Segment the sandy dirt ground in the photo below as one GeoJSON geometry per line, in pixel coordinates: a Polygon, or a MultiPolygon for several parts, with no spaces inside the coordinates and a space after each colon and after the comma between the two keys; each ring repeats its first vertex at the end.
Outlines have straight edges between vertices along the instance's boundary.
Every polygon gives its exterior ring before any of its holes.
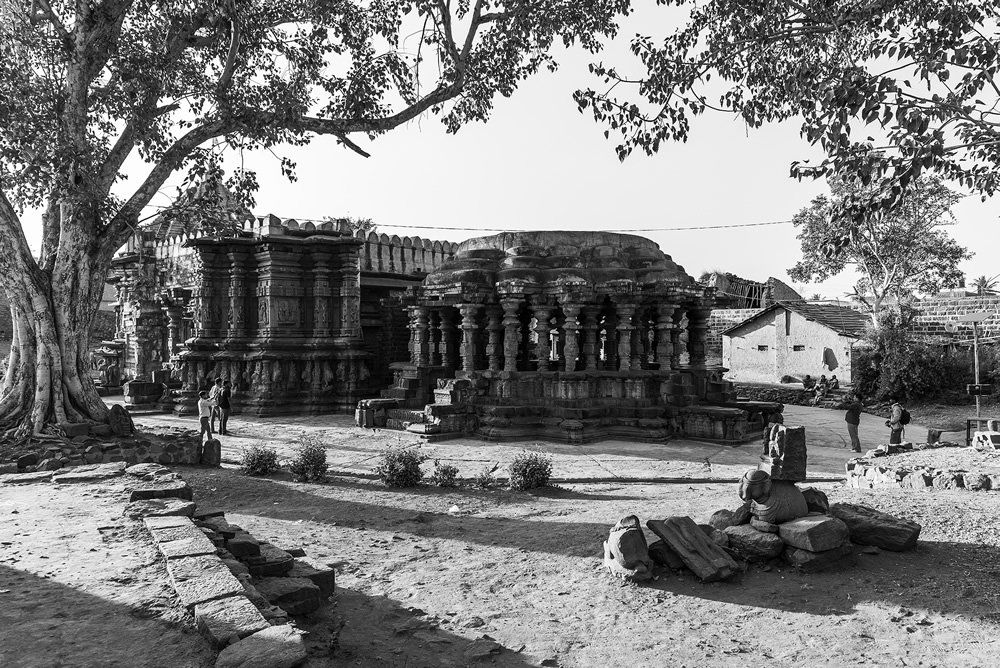
{"type": "MultiPolygon", "coordinates": [[[[755,564],[728,583],[702,584],[689,573],[664,571],[649,585],[626,585],[601,568],[602,542],[617,519],[634,513],[642,520],[685,514],[703,522],[714,510],[737,506],[736,485],[725,481],[745,468],[757,450],[704,445],[658,446],[598,444],[588,450],[553,444],[528,444],[554,455],[556,477],[603,481],[570,483],[532,493],[497,489],[387,488],[368,476],[381,448],[399,442],[396,435],[327,426],[330,459],[341,473],[322,484],[297,483],[287,474],[252,479],[234,469],[177,468],[194,488],[196,502],[226,510],[228,519],[280,547],[297,547],[338,569],[336,603],[296,622],[309,633],[310,666],[670,666],[995,666],[1000,652],[1000,534],[996,531],[1000,497],[997,492],[854,490],[835,482],[815,483],[834,501],[862,503],[923,524],[920,542],[912,552],[863,554],[851,571],[810,575],[797,573],[781,563],[755,564]],[[628,482],[630,475],[636,478],[674,477],[671,483],[628,482]]],[[[165,567],[135,522],[119,518],[124,502],[121,482],[63,487],[54,485],[0,486],[0,666],[96,666],[177,667],[213,665],[214,655],[195,630],[168,587],[165,567]]],[[[264,442],[291,453],[302,432],[323,433],[303,419],[258,426],[234,421],[234,437],[223,442],[231,458],[243,443],[264,442]]],[[[486,464],[508,461],[521,445],[444,443],[424,447],[458,462],[467,477],[486,464]]],[[[834,473],[850,455],[816,426],[816,458],[834,473]]],[[[842,415],[819,415],[840,431],[842,415]]]]}

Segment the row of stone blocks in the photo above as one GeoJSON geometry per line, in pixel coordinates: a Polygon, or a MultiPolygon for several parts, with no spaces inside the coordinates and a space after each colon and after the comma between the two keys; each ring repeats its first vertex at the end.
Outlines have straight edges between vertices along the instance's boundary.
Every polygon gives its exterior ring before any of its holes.
{"type": "Polygon", "coordinates": [[[957,471],[924,467],[915,469],[873,464],[864,460],[854,459],[846,462],[846,473],[849,486],[853,488],[866,489],[884,487],[894,487],[908,489],[925,489],[929,488],[950,489],[965,489],[971,491],[1000,490],[1000,473],[989,473],[973,471],[957,471]]]}
{"type": "Polygon", "coordinates": [[[125,514],[141,519],[166,562],[171,583],[181,602],[194,616],[198,629],[215,648],[221,649],[216,667],[243,666],[249,657],[255,657],[253,665],[297,665],[307,659],[302,637],[287,623],[289,615],[307,614],[316,610],[335,591],[335,573],[331,568],[308,558],[302,550],[282,550],[266,542],[259,541],[240,527],[228,523],[222,511],[198,511],[194,503],[183,498],[167,498],[144,502],[140,508],[131,503],[125,514]],[[270,661],[275,653],[281,654],[281,660],[270,661]]]}
{"type": "Polygon", "coordinates": [[[154,463],[166,465],[180,464],[218,466],[221,460],[221,446],[217,440],[211,440],[203,444],[195,433],[185,429],[186,433],[167,439],[138,439],[130,441],[103,442],[90,437],[78,436],[57,446],[49,446],[40,452],[31,452],[20,455],[15,461],[0,465],[0,473],[43,471],[54,471],[69,467],[120,462],[129,465],[144,463],[154,463]]]}

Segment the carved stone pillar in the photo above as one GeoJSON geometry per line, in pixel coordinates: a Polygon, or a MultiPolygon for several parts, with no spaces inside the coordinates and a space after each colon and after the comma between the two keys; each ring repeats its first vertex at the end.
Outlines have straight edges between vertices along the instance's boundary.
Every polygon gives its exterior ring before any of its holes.
{"type": "Polygon", "coordinates": [[[461,348],[462,370],[470,372],[475,370],[476,338],[476,324],[475,319],[479,306],[474,304],[464,304],[459,306],[459,308],[462,318],[461,324],[462,334],[462,344],[461,348]]]}
{"type": "Polygon", "coordinates": [[[617,327],[618,335],[618,358],[620,371],[626,371],[632,369],[632,337],[634,330],[632,322],[633,317],[636,308],[634,304],[625,304],[617,303],[616,308],[618,319],[617,327]]]}
{"type": "Polygon", "coordinates": [[[409,355],[411,364],[417,364],[417,354],[416,337],[417,327],[416,322],[417,306],[408,306],[406,309],[408,316],[408,322],[407,326],[409,334],[408,347],[409,355]]]}
{"type": "Polygon", "coordinates": [[[415,309],[415,318],[414,327],[415,331],[414,340],[414,364],[424,366],[429,365],[429,317],[430,311],[428,307],[418,305],[415,309]]]}
{"type": "Polygon", "coordinates": [[[442,328],[443,317],[442,314],[443,309],[439,309],[430,311],[428,323],[429,328],[428,335],[429,361],[430,366],[443,364],[442,360],[444,356],[444,349],[442,342],[444,338],[442,328]]]}
{"type": "Polygon", "coordinates": [[[671,369],[672,351],[673,312],[676,310],[676,306],[672,304],[660,304],[658,310],[657,318],[655,326],[656,330],[655,349],[656,355],[655,359],[658,364],[660,371],[671,369]]]}
{"type": "Polygon", "coordinates": [[[533,311],[536,322],[534,331],[537,335],[538,339],[536,347],[537,367],[539,371],[548,371],[551,354],[550,341],[551,322],[551,307],[547,304],[541,303],[533,306],[533,311]]]}
{"type": "Polygon", "coordinates": [[[587,370],[596,370],[598,366],[599,352],[599,307],[595,306],[587,306],[583,308],[583,324],[584,333],[583,338],[583,346],[584,368],[587,370]]]}
{"type": "Polygon", "coordinates": [[[670,363],[670,367],[674,369],[679,367],[680,363],[681,348],[680,341],[682,330],[681,326],[686,314],[686,310],[682,309],[676,309],[672,315],[673,326],[670,332],[671,350],[670,363]]]}
{"type": "Polygon", "coordinates": [[[503,310],[497,306],[492,306],[487,309],[488,322],[487,326],[488,336],[487,352],[489,369],[492,371],[499,371],[501,368],[501,360],[503,351],[502,340],[502,326],[501,322],[503,315],[503,310]]]}
{"type": "Polygon", "coordinates": [[[516,371],[518,362],[517,358],[521,340],[521,324],[518,314],[518,309],[522,302],[518,299],[505,299],[500,302],[504,312],[503,322],[504,332],[504,371],[516,371]]]}
{"type": "Polygon", "coordinates": [[[688,330],[688,343],[689,365],[699,367],[705,366],[706,362],[708,322],[711,312],[711,308],[699,307],[690,310],[688,315],[689,319],[688,330]]]}
{"type": "Polygon", "coordinates": [[[228,255],[231,263],[230,268],[229,299],[228,338],[242,338],[246,336],[246,262],[248,254],[244,252],[229,251],[228,255]]]}
{"type": "Polygon", "coordinates": [[[603,328],[604,332],[604,369],[609,370],[614,370],[618,368],[617,339],[617,330],[618,318],[616,314],[610,312],[605,315],[603,328]]]}
{"type": "Polygon", "coordinates": [[[312,289],[313,303],[313,338],[327,338],[332,335],[331,326],[331,310],[330,305],[332,295],[330,277],[330,254],[314,252],[314,272],[312,289]]]}
{"type": "Polygon", "coordinates": [[[582,305],[578,303],[565,303],[561,304],[565,318],[564,328],[565,332],[565,345],[564,347],[565,371],[570,372],[575,371],[579,355],[579,326],[578,318],[582,305]]]}
{"type": "Polygon", "coordinates": [[[183,341],[181,337],[182,333],[182,326],[183,308],[179,305],[174,304],[163,309],[167,317],[168,339],[168,353],[171,357],[180,351],[180,346],[183,341]]]}
{"type": "Polygon", "coordinates": [[[454,320],[454,311],[450,308],[446,307],[439,310],[441,340],[440,342],[441,364],[450,369],[457,369],[458,365],[458,361],[455,354],[457,346],[456,341],[457,329],[454,320]]]}
{"type": "Polygon", "coordinates": [[[631,342],[631,357],[630,370],[641,370],[645,356],[645,343],[643,339],[646,335],[646,324],[644,319],[643,308],[639,307],[633,316],[633,327],[630,338],[631,342]]]}

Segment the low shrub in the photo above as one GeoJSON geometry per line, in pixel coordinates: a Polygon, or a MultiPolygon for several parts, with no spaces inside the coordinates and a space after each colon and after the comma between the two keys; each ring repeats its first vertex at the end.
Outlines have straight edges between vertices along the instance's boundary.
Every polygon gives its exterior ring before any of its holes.
{"type": "Polygon", "coordinates": [[[255,476],[267,475],[279,471],[281,467],[279,462],[277,453],[275,449],[263,446],[251,446],[242,448],[240,463],[240,471],[246,475],[255,476]]]}
{"type": "Polygon", "coordinates": [[[488,489],[496,485],[497,481],[494,474],[500,464],[496,464],[491,467],[487,463],[474,480],[476,486],[482,489],[488,489]]]}
{"type": "Polygon", "coordinates": [[[539,453],[525,451],[517,455],[508,467],[510,479],[509,485],[510,489],[519,491],[541,487],[547,485],[552,473],[552,463],[550,458],[539,453]]]}
{"type": "Polygon", "coordinates": [[[382,453],[380,463],[375,467],[374,471],[385,485],[392,487],[411,487],[419,484],[424,475],[419,466],[427,459],[414,448],[388,449],[382,453]]]}
{"type": "Polygon", "coordinates": [[[458,485],[456,480],[458,475],[459,470],[456,466],[449,464],[441,464],[439,460],[434,460],[434,469],[429,478],[430,482],[440,487],[457,487],[458,485]]]}
{"type": "Polygon", "coordinates": [[[289,464],[289,469],[299,482],[322,482],[326,480],[328,467],[326,449],[316,437],[303,437],[292,460],[289,464]]]}

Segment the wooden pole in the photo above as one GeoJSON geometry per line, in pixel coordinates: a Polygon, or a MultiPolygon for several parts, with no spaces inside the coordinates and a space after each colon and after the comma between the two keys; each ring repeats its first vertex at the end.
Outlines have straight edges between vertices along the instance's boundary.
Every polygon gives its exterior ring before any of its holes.
{"type": "Polygon", "coordinates": [[[976,400],[977,418],[980,418],[980,396],[978,387],[980,380],[980,370],[978,352],[978,323],[973,320],[974,348],[974,359],[975,379],[975,383],[977,386],[976,400]]]}

